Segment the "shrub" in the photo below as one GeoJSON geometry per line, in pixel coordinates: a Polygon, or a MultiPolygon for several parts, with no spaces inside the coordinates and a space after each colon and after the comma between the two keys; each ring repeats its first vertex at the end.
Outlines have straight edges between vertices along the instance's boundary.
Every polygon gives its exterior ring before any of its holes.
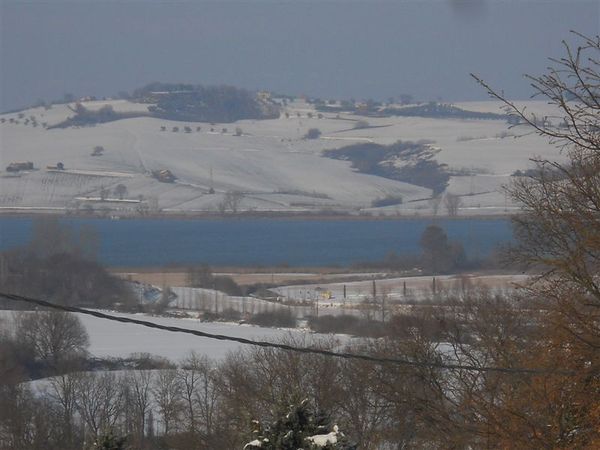
{"type": "Polygon", "coordinates": [[[322,134],[320,130],[317,128],[310,128],[304,136],[304,139],[318,139],[321,135],[322,134]]]}
{"type": "Polygon", "coordinates": [[[232,308],[227,308],[222,311],[220,315],[224,320],[229,321],[237,321],[241,320],[241,312],[232,308]]]}
{"type": "Polygon", "coordinates": [[[401,196],[387,196],[383,198],[379,198],[372,201],[372,207],[384,207],[388,206],[399,205],[403,203],[403,197],[401,196]]]}
{"type": "Polygon", "coordinates": [[[278,310],[272,311],[263,312],[253,315],[249,321],[251,323],[257,325],[269,327],[288,327],[292,328],[296,326],[296,320],[289,309],[278,309],[278,310]]]}
{"type": "Polygon", "coordinates": [[[193,267],[188,268],[188,281],[190,286],[217,290],[233,296],[240,296],[244,294],[241,288],[231,276],[214,276],[210,267],[206,265],[201,266],[193,267]]]}
{"type": "Polygon", "coordinates": [[[237,310],[231,308],[227,308],[220,312],[206,311],[202,312],[202,320],[207,322],[222,321],[232,321],[237,322],[241,320],[241,313],[237,310]]]}
{"type": "Polygon", "coordinates": [[[214,288],[229,295],[234,296],[239,296],[243,295],[241,287],[236,283],[232,277],[228,276],[214,276],[214,288]]]}

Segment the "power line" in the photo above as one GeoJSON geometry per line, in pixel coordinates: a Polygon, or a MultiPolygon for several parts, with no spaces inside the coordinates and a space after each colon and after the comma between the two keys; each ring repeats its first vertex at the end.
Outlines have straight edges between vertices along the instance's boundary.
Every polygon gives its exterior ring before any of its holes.
{"type": "Polygon", "coordinates": [[[437,368],[447,370],[462,370],[480,372],[495,372],[509,374],[521,374],[538,375],[543,374],[566,375],[575,375],[570,371],[559,371],[531,368],[514,368],[470,365],[466,364],[453,364],[434,362],[422,362],[405,359],[379,357],[362,354],[343,352],[337,352],[315,348],[294,346],[286,344],[263,341],[257,341],[239,337],[208,333],[197,330],[157,324],[152,322],[124,317],[115,316],[96,311],[70,306],[61,305],[47,301],[19,295],[0,292],[0,297],[19,302],[31,304],[57,310],[87,315],[102,319],[124,323],[129,323],[160,330],[194,335],[194,336],[225,341],[229,341],[266,348],[274,348],[287,351],[348,359],[354,359],[367,361],[379,364],[391,364],[424,368],[437,368]]]}

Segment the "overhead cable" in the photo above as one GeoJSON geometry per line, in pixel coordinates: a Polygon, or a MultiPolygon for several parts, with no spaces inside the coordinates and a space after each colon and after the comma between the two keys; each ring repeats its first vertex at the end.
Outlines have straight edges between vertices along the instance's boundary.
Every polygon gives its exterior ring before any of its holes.
{"type": "Polygon", "coordinates": [[[430,369],[434,368],[446,370],[460,370],[480,372],[492,372],[510,374],[520,374],[539,375],[543,374],[566,375],[573,375],[574,372],[534,368],[510,367],[481,366],[466,364],[445,363],[433,361],[417,361],[408,359],[390,358],[346,352],[339,352],[310,347],[300,347],[282,343],[253,340],[234,336],[209,333],[197,330],[159,324],[153,322],[108,314],[102,312],[71,306],[62,305],[47,301],[19,295],[0,292],[0,297],[23,303],[74,313],[87,315],[102,319],[123,323],[127,323],[170,332],[182,333],[210,339],[235,342],[243,344],[294,352],[340,358],[362,360],[380,364],[389,364],[430,369]]]}

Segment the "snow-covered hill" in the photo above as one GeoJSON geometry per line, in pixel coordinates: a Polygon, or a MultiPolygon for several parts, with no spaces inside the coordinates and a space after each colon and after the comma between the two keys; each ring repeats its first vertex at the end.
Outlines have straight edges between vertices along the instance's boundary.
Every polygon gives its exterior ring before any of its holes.
{"type": "MultiPolygon", "coordinates": [[[[402,182],[356,172],[349,162],[322,157],[321,151],[356,143],[373,142],[387,145],[399,140],[429,140],[439,162],[447,164],[453,175],[446,191],[463,196],[460,214],[501,213],[515,207],[508,203],[500,187],[509,182],[512,171],[530,168],[529,158],[536,155],[559,159],[559,151],[534,134],[514,139],[505,122],[498,120],[469,120],[429,119],[414,117],[366,118],[370,128],[352,129],[359,117],[348,114],[323,113],[322,117],[307,103],[297,101],[289,104],[279,119],[256,121],[241,121],[231,124],[185,123],[146,117],[130,118],[89,127],[57,129],[46,129],[74,114],[66,105],[54,105],[51,109],[35,108],[0,116],[0,210],[43,209],[95,211],[116,214],[127,214],[218,211],[231,209],[265,211],[343,210],[357,212],[362,210],[396,214],[430,214],[432,190],[402,182]],[[404,204],[373,209],[370,203],[376,199],[402,196],[404,204]],[[3,170],[12,162],[33,161],[36,171],[9,172],[3,170]],[[170,170],[177,178],[176,183],[162,183],[152,176],[152,171],[170,170]],[[310,128],[318,128],[322,133],[319,139],[302,139],[310,128]],[[92,156],[93,149],[99,146],[105,150],[98,156],[92,156]],[[48,169],[62,161],[66,170],[48,169]],[[228,192],[241,192],[234,202],[228,192]],[[114,189],[121,184],[125,186],[119,195],[114,189]]],[[[117,100],[83,103],[90,111],[108,105],[121,112],[147,112],[147,105],[117,100]]],[[[470,110],[500,112],[498,102],[474,102],[457,105],[470,110]]],[[[548,105],[529,101],[528,108],[546,113],[548,105]]]]}

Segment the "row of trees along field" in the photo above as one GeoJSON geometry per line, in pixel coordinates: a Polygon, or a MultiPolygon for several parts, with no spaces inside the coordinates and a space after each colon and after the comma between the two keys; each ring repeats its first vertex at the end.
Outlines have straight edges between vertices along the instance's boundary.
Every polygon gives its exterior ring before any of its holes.
{"type": "MultiPolygon", "coordinates": [[[[448,296],[440,303],[413,308],[411,326],[400,320],[398,332],[376,340],[353,341],[346,350],[382,358],[402,359],[404,364],[335,358],[324,355],[310,355],[270,348],[248,347],[216,363],[194,355],[176,365],[154,364],[154,371],[86,372],[65,368],[47,382],[47,388],[39,392],[3,364],[0,374],[0,448],[17,449],[129,448],[134,449],[291,449],[401,449],[406,448],[451,449],[496,448],[592,449],[600,447],[600,196],[600,38],[579,37],[582,41],[577,49],[566,48],[566,54],[545,75],[529,78],[538,94],[558,107],[566,126],[552,127],[552,121],[540,120],[513,105],[479,79],[490,94],[503,101],[519,120],[563,148],[564,162],[538,160],[536,175],[514,182],[509,192],[524,205],[523,213],[514,218],[517,244],[510,255],[512,263],[526,264],[538,274],[519,291],[506,294],[470,289],[448,296]]],[[[3,326],[0,355],[4,360],[24,334],[7,332],[3,326]]],[[[339,350],[337,341],[290,342],[298,346],[310,345],[339,350]]]]}

